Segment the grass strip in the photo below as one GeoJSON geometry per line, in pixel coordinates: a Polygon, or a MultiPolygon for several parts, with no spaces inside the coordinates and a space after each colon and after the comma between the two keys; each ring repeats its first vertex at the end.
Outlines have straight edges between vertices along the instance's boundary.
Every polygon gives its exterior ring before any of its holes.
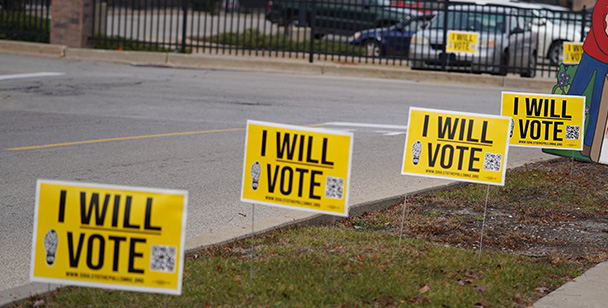
{"type": "MultiPolygon", "coordinates": [[[[305,52],[310,50],[310,40],[294,40],[288,35],[279,34],[277,35],[270,35],[263,33],[256,29],[248,29],[241,33],[236,33],[232,32],[226,33],[222,33],[217,35],[198,38],[194,37],[190,39],[216,44],[242,47],[247,49],[292,51],[305,52]]],[[[356,55],[364,55],[364,49],[359,46],[354,46],[347,43],[328,41],[319,39],[314,41],[314,48],[315,52],[319,52],[331,54],[356,55]]]]}
{"type": "Polygon", "coordinates": [[[143,42],[135,40],[131,40],[124,37],[118,36],[109,36],[98,34],[95,36],[94,47],[96,49],[116,50],[129,51],[136,51],[159,52],[172,52],[175,50],[169,48],[163,47],[164,43],[155,43],[143,42]]]}
{"type": "MultiPolygon", "coordinates": [[[[398,247],[398,238],[388,234],[339,226],[308,227],[277,232],[257,239],[252,290],[249,283],[250,267],[250,242],[244,241],[236,244],[203,251],[188,258],[185,263],[183,294],[179,296],[170,296],[167,303],[169,307],[369,307],[383,306],[471,307],[477,305],[488,307],[523,307],[541,297],[534,289],[541,288],[554,289],[565,281],[581,274],[579,266],[565,261],[554,262],[549,258],[531,258],[496,252],[486,252],[479,261],[475,251],[440,246],[421,240],[406,240],[398,247]],[[334,247],[328,247],[332,232],[334,227],[334,247]]],[[[48,307],[163,307],[165,295],[75,287],[59,290],[52,295],[48,307]]],[[[30,307],[34,300],[22,303],[22,307],[30,307]]]]}

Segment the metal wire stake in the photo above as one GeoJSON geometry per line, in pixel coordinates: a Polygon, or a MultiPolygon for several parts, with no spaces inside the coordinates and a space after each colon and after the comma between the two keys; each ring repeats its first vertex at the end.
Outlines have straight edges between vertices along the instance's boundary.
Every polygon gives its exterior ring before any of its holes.
{"type": "Polygon", "coordinates": [[[48,286],[48,290],[46,294],[46,300],[45,307],[49,308],[47,307],[49,307],[50,294],[51,290],[51,285],[49,282],[48,286]]]}
{"type": "Polygon", "coordinates": [[[250,277],[250,281],[251,293],[252,299],[253,297],[253,282],[254,262],[254,214],[255,204],[252,204],[252,227],[251,232],[252,230],[251,237],[251,260],[250,277]]]}
{"type": "Polygon", "coordinates": [[[484,214],[482,224],[481,234],[480,245],[478,260],[482,259],[481,258],[483,243],[483,237],[484,233],[486,216],[487,210],[488,199],[489,195],[489,190],[490,186],[488,183],[487,188],[486,197],[484,209],[484,214]]]}
{"type": "Polygon", "coordinates": [[[328,262],[328,266],[326,274],[326,290],[329,290],[329,286],[330,272],[332,264],[332,249],[334,244],[334,240],[335,220],[335,216],[332,216],[331,238],[330,242],[328,262]]]}
{"type": "Polygon", "coordinates": [[[573,188],[573,178],[574,160],[574,150],[572,150],[571,153],[571,162],[570,179],[570,189],[572,193],[574,193],[573,188]]]}
{"type": "Polygon", "coordinates": [[[407,192],[408,179],[406,176],[406,190],[404,199],[403,208],[402,218],[400,234],[399,239],[399,247],[401,244],[401,242],[403,234],[405,217],[406,212],[406,208],[407,192]]]}

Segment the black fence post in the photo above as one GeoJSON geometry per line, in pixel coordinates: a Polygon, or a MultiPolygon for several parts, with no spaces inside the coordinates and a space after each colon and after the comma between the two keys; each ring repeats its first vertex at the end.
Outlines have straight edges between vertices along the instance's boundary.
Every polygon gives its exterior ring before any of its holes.
{"type": "Polygon", "coordinates": [[[447,53],[447,43],[448,21],[448,12],[449,0],[445,0],[444,9],[443,7],[444,13],[444,17],[443,38],[442,46],[443,52],[443,58],[441,62],[442,67],[442,71],[446,71],[447,69],[448,54],[447,53]]]}
{"type": "Polygon", "coordinates": [[[582,10],[581,11],[582,17],[581,36],[581,42],[584,42],[585,39],[587,34],[585,30],[586,24],[586,14],[587,16],[586,6],[584,5],[582,10]]]}
{"type": "Polygon", "coordinates": [[[310,29],[310,36],[309,57],[309,63],[313,63],[314,53],[314,48],[315,30],[315,26],[316,4],[316,0],[312,0],[311,5],[310,29]]]}
{"type": "Polygon", "coordinates": [[[186,48],[187,30],[187,26],[188,6],[188,1],[190,0],[182,0],[183,18],[182,32],[181,53],[186,53],[186,48]]]}

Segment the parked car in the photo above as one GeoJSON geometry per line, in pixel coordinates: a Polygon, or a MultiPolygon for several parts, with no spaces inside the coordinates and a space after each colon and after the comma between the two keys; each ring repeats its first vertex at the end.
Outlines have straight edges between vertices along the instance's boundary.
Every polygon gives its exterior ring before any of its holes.
{"type": "MultiPolygon", "coordinates": [[[[522,9],[526,19],[531,22],[532,32],[538,36],[538,55],[549,60],[551,64],[556,65],[562,62],[563,50],[563,42],[582,42],[583,25],[582,22],[582,13],[576,13],[564,7],[553,5],[543,4],[510,2],[509,6],[515,6],[522,9]]],[[[590,20],[586,22],[590,25],[590,20]]]]}
{"type": "Polygon", "coordinates": [[[390,26],[423,13],[410,9],[391,6],[390,0],[317,0],[313,11],[311,0],[270,0],[266,20],[284,27],[288,34],[293,27],[304,27],[312,25],[314,19],[315,33],[319,36],[326,34],[350,35],[354,33],[365,29],[390,26]]]}
{"type": "Polygon", "coordinates": [[[444,64],[447,69],[453,70],[490,73],[494,74],[505,75],[509,72],[518,73],[525,77],[534,77],[536,72],[537,38],[532,32],[530,26],[522,16],[519,9],[506,7],[470,5],[452,5],[447,9],[447,19],[444,11],[440,11],[423,29],[416,32],[412,38],[409,52],[410,64],[413,69],[442,69],[444,64]],[[446,30],[476,32],[479,36],[479,42],[476,53],[446,52],[444,32],[445,21],[447,21],[446,30]]]}
{"type": "Polygon", "coordinates": [[[412,36],[419,28],[430,20],[435,15],[423,15],[414,17],[387,28],[380,28],[363,30],[354,34],[349,41],[350,44],[357,46],[364,46],[366,50],[366,54],[373,57],[390,56],[400,56],[407,57],[409,53],[409,47],[412,36]]]}

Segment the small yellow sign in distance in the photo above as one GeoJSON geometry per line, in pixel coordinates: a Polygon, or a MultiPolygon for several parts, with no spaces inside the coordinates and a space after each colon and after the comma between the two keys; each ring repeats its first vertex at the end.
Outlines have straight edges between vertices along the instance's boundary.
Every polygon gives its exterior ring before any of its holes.
{"type": "Polygon", "coordinates": [[[584,52],[583,47],[583,43],[564,42],[563,45],[563,54],[564,64],[578,64],[580,61],[584,52]]]}
{"type": "Polygon", "coordinates": [[[350,167],[352,151],[352,133],[263,122],[249,120],[247,124],[247,128],[241,201],[348,217],[348,189],[350,178],[350,167]]]}
{"type": "Polygon", "coordinates": [[[513,130],[510,142],[511,146],[557,149],[581,150],[583,146],[583,137],[585,101],[585,96],[559,95],[553,95],[507,92],[502,92],[502,104],[501,108],[503,116],[513,117],[513,130]]]}
{"type": "Polygon", "coordinates": [[[475,32],[455,31],[448,31],[448,37],[446,49],[447,52],[455,52],[472,53],[476,53],[478,48],[479,44],[478,45],[479,34],[475,32]]]}
{"type": "Polygon", "coordinates": [[[488,184],[497,185],[504,185],[508,152],[508,137],[510,122],[508,117],[496,116],[418,108],[411,107],[409,113],[408,132],[405,145],[402,174],[488,184]]]}
{"type": "Polygon", "coordinates": [[[37,189],[30,276],[31,281],[146,292],[163,293],[177,295],[181,294],[188,192],[179,190],[169,190],[58,181],[38,180],[37,189]]]}

